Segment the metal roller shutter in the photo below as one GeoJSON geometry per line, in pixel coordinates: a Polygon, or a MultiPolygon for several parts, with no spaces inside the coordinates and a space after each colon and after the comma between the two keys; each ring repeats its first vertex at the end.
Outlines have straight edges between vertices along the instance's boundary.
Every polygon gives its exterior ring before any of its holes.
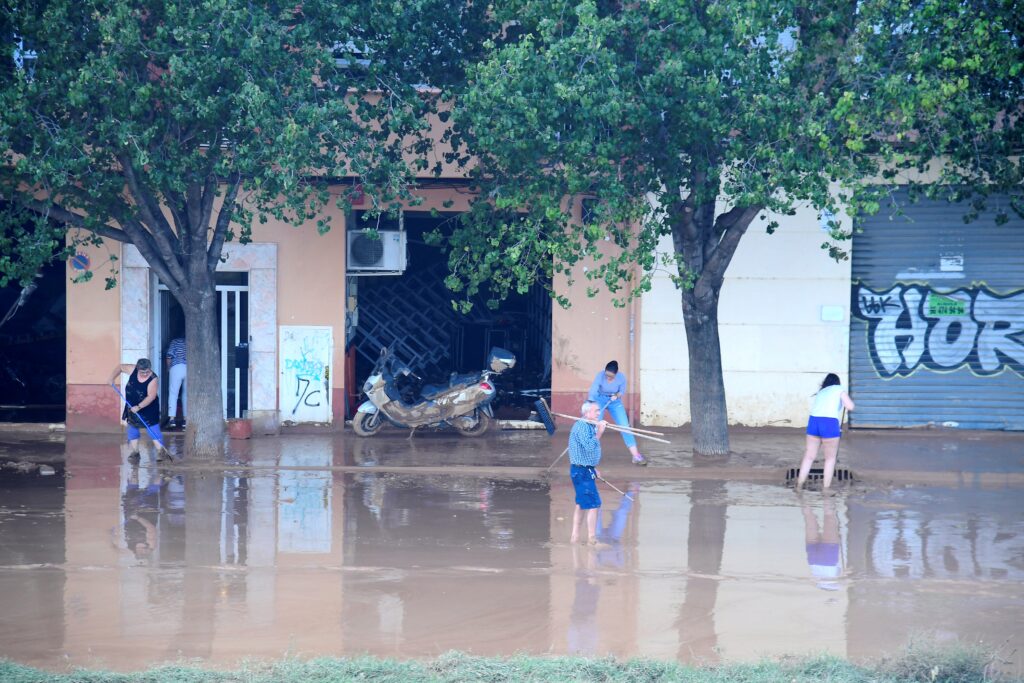
{"type": "Polygon", "coordinates": [[[933,424],[970,429],[1024,430],[1024,221],[1014,215],[1007,224],[997,226],[991,213],[967,224],[962,221],[966,207],[928,200],[909,204],[905,192],[894,195],[905,215],[895,216],[893,206],[885,206],[874,216],[863,219],[853,240],[850,356],[851,394],[858,407],[851,417],[854,426],[911,427],[933,424]]]}

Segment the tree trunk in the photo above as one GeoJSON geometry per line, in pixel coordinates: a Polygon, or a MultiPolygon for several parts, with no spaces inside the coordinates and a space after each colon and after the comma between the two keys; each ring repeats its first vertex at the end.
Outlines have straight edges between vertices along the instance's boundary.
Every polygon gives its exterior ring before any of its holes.
{"type": "Polygon", "coordinates": [[[702,296],[695,295],[695,291],[684,291],[682,295],[682,307],[687,338],[689,365],[690,410],[695,453],[702,455],[726,455],[730,451],[726,400],[724,385],[718,322],[719,290],[707,288],[702,296]]]}
{"type": "Polygon", "coordinates": [[[218,300],[216,290],[211,278],[204,286],[197,286],[187,299],[181,302],[185,319],[187,355],[187,389],[188,403],[187,426],[185,435],[186,455],[201,459],[213,459],[223,454],[225,431],[222,397],[220,343],[217,333],[218,300]]]}

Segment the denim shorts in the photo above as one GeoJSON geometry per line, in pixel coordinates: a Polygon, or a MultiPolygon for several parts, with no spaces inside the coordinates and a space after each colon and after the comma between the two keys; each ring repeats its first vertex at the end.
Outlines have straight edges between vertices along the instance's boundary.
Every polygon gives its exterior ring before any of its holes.
{"type": "Polygon", "coordinates": [[[575,491],[575,502],[583,510],[601,508],[601,500],[596,485],[596,474],[593,467],[582,466],[573,464],[570,468],[570,474],[575,491]]]}
{"type": "MultiPolygon", "coordinates": [[[[141,435],[140,429],[131,425],[128,425],[126,431],[127,440],[131,441],[139,439],[141,435]]],[[[159,425],[153,424],[155,425],[150,425],[149,430],[152,432],[150,436],[157,440],[162,441],[162,434],[159,425]]]]}
{"type": "Polygon", "coordinates": [[[842,435],[838,418],[828,417],[810,416],[809,419],[806,432],[808,436],[815,436],[823,439],[838,438],[842,435]]]}

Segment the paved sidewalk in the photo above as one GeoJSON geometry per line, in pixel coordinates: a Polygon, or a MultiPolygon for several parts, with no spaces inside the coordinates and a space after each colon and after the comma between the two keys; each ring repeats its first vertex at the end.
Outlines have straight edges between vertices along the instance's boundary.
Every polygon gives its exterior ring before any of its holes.
{"type": "MultiPolygon", "coordinates": [[[[501,431],[474,440],[445,433],[420,433],[410,439],[407,432],[392,430],[364,440],[349,431],[341,434],[295,434],[230,442],[226,463],[206,463],[185,458],[177,467],[219,468],[240,466],[437,473],[446,471],[524,478],[554,475],[568,466],[565,458],[548,470],[565,446],[568,430],[560,428],[554,437],[537,431],[501,431]]],[[[851,468],[858,479],[867,482],[942,484],[1024,485],[1024,434],[1006,432],[857,430],[844,435],[839,454],[840,466],[851,468]]],[[[633,479],[721,479],[782,482],[786,468],[798,465],[804,449],[802,430],[786,428],[734,428],[731,432],[732,454],[720,457],[694,456],[689,429],[661,429],[672,443],[641,442],[641,447],[652,463],[647,467],[634,467],[618,435],[606,434],[602,469],[611,475],[633,479]]],[[[123,457],[118,435],[97,435],[0,431],[0,465],[6,461],[62,462],[67,453],[102,465],[123,457]]],[[[168,446],[176,453],[182,448],[181,435],[167,435],[168,446]]]]}

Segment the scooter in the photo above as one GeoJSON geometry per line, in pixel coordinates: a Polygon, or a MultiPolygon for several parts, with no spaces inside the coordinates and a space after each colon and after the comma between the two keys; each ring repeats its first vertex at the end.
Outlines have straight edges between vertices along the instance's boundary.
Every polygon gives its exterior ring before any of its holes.
{"type": "Polygon", "coordinates": [[[422,385],[422,380],[409,368],[395,359],[392,352],[384,347],[369,377],[363,385],[367,400],[360,405],[353,420],[353,429],[357,435],[365,437],[375,435],[387,423],[404,428],[437,427],[450,426],[462,435],[470,437],[480,436],[487,432],[494,417],[491,404],[497,392],[490,378],[514,367],[516,360],[514,354],[504,349],[493,348],[488,357],[488,369],[479,372],[460,375],[453,373],[445,385],[422,385]],[[404,398],[402,385],[414,382],[423,387],[412,393],[406,391],[404,398]]]}

